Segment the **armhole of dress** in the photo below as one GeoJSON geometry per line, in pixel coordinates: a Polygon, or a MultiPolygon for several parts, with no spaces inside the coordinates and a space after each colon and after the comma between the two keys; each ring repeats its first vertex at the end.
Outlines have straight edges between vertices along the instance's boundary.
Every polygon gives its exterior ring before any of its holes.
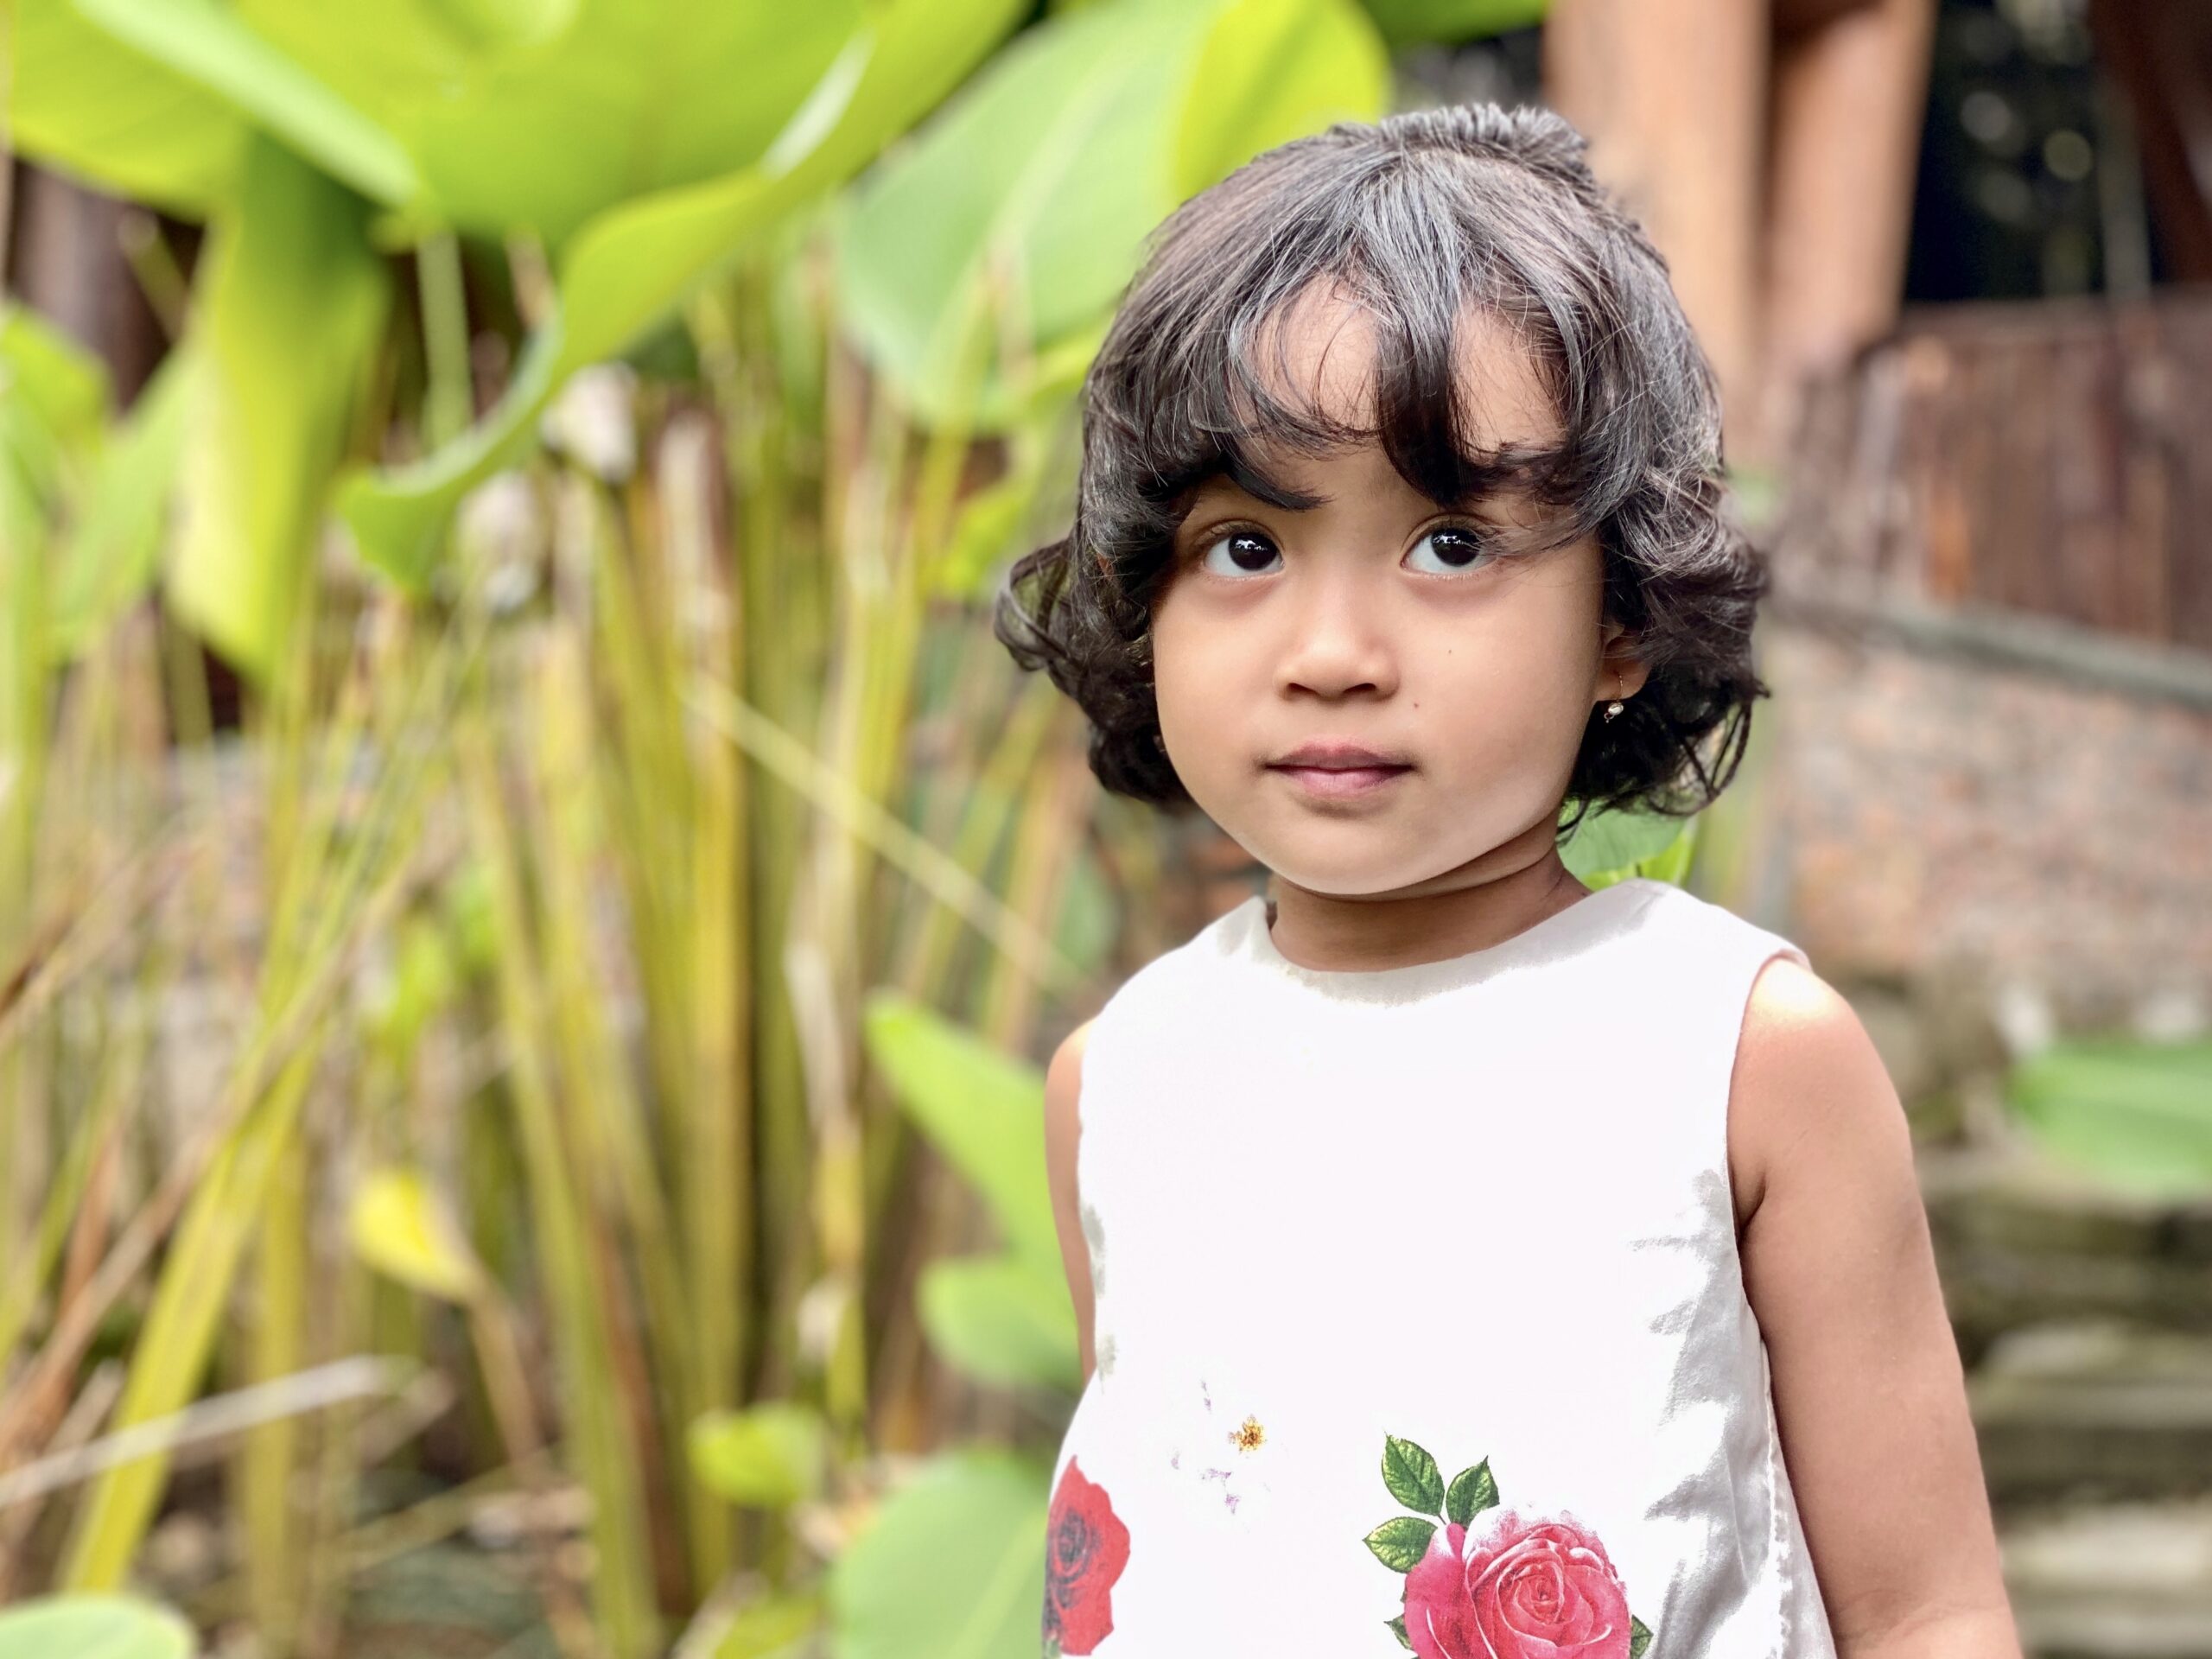
{"type": "Polygon", "coordinates": [[[1764,1573],[1772,1596],[1777,1637],[1773,1659],[1793,1659],[1796,1653],[1791,1580],[1803,1565],[1795,1557],[1797,1546],[1790,1519],[1794,1508],[1773,1398],[1771,1364],[1764,1338],[1744,1283],[1740,1243],[1734,1227],[1734,1177],[1729,1160],[1729,1128],[1732,1116],[1734,1077],[1753,992],[1768,963],[1783,956],[1809,969],[1809,960],[1802,948],[1783,936],[1752,926],[1741,959],[1749,964],[1732,984],[1731,1039],[1723,1101],[1721,1159],[1731,1245],[1745,1318],[1758,1351],[1761,1417],[1764,1426],[1764,1486],[1768,1505],[1767,1554],[1764,1573]]]}
{"type": "MultiPolygon", "coordinates": [[[[1735,1179],[1730,1154],[1733,1116],[1733,1096],[1736,1071],[1748,1025],[1751,997],[1767,965],[1777,957],[1786,957],[1809,969],[1809,959],[1801,947],[1781,935],[1746,924],[1740,924],[1748,930],[1745,943],[1728,982],[1726,1062],[1722,1070],[1719,1162],[1728,1208],[1728,1224],[1732,1242],[1735,1236],[1735,1179]]],[[[1739,1282],[1741,1262],[1738,1256],[1739,1282]]]]}

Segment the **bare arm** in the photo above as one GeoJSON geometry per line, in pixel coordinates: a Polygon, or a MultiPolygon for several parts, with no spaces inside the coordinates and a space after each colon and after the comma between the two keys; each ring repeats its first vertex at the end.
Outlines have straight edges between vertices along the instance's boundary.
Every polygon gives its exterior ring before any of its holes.
{"type": "Polygon", "coordinates": [[[1087,1385],[1094,1366],[1094,1304],[1088,1249],[1081,1227],[1077,1177],[1077,1153],[1080,1130],[1078,1103],[1083,1052],[1091,1027],[1087,1021],[1071,1033],[1056,1051],[1047,1068],[1045,1093],[1047,1177],[1063,1262],[1077,1319],[1082,1376],[1087,1385]]]}
{"type": "Polygon", "coordinates": [[[1815,975],[1788,958],[1774,958],[1759,975],[1747,1008],[1730,1101],[1731,1161],[1737,1168],[1745,1286],[1769,1351],[1775,1407],[1787,1465],[1841,1659],[2020,1659],[1957,1349],[1942,1300],[1904,1110],[1878,1052],[1847,1001],[1815,975]]]}

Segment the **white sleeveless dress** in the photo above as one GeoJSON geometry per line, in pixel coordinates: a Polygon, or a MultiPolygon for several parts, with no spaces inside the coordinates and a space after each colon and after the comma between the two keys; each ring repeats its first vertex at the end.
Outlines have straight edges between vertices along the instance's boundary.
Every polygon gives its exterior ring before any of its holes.
{"type": "Polygon", "coordinates": [[[1455,958],[1376,971],[1312,971],[1280,955],[1257,894],[1132,976],[1096,1018],[1082,1065],[1077,1182],[1096,1300],[1096,1365],[1056,1457],[1047,1541],[1044,1652],[1116,1659],[1382,1659],[1409,1649],[1423,1659],[1834,1659],[1834,1648],[1778,1440],[1764,1342],[1742,1286],[1726,1153],[1726,1103],[1745,1006],[1758,969],[1796,945],[1669,884],[1636,878],[1605,887],[1497,945],[1455,958]]]}

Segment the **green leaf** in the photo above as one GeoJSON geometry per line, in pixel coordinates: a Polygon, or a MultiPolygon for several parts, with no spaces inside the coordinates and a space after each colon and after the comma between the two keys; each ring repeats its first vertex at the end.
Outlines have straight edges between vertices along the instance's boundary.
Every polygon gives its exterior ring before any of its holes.
{"type": "Polygon", "coordinates": [[[862,1034],[871,1061],[881,1072],[900,1106],[946,1160],[984,1198],[1010,1248],[1033,1262],[1048,1267],[1058,1262],[1058,1239],[1046,1179],[1042,1072],[900,994],[880,990],[867,999],[862,1034]]]}
{"type": "Polygon", "coordinates": [[[1631,1615],[1630,1659],[1639,1659],[1652,1639],[1653,1632],[1638,1618],[1631,1615]]]}
{"type": "Polygon", "coordinates": [[[301,5],[297,0],[241,0],[241,11],[296,62],[395,137],[420,175],[423,193],[409,219],[494,237],[525,228],[558,248],[595,217],[651,194],[699,184],[754,165],[869,14],[865,0],[823,0],[802,8],[744,0],[703,7],[692,0],[389,0],[379,5],[301,5]]]}
{"type": "Polygon", "coordinates": [[[1387,106],[1391,88],[1388,51],[1368,16],[1351,0],[1237,0],[1223,12],[1202,46],[1184,99],[1175,142],[1173,190],[1178,201],[1198,194],[1262,151],[1341,120],[1370,120],[1387,106]]]}
{"type": "Polygon", "coordinates": [[[0,1612],[0,1659],[188,1659],[199,1649],[191,1627],[176,1613],[143,1599],[122,1595],[89,1595],[40,1599],[0,1612]]]}
{"type": "Polygon", "coordinates": [[[1408,1516],[1396,1516],[1381,1524],[1368,1535],[1364,1541],[1381,1561],[1400,1573],[1409,1572],[1426,1554],[1437,1528],[1435,1522],[1408,1516]]]}
{"type": "Polygon", "coordinates": [[[1386,1622],[1402,1647],[1410,1651],[1414,1649],[1407,1631],[1404,1616],[1401,1614],[1386,1622]]]}
{"type": "Polygon", "coordinates": [[[420,1292],[453,1302],[467,1303],[481,1293],[486,1281],[484,1270],[467,1243],[465,1234],[418,1171],[391,1168],[372,1172],[361,1181],[348,1211],[348,1235],[355,1253],[372,1268],[420,1292]]]}
{"type": "Polygon", "coordinates": [[[812,1649],[810,1643],[823,1619],[823,1599],[818,1592],[794,1593],[776,1592],[748,1604],[732,1618],[712,1649],[714,1659],[798,1659],[812,1649]]]}
{"type": "Polygon", "coordinates": [[[1635,875],[1678,883],[1686,876],[1694,846],[1697,822],[1643,810],[1618,810],[1608,811],[1591,810],[1560,849],[1562,861],[1573,874],[1595,889],[1635,875]]]}
{"type": "Polygon", "coordinates": [[[2212,1041],[2154,1043],[2120,1038],[2076,1039],[2059,1044],[2016,1065],[2005,1084],[2008,1109],[2048,1155],[2136,1192],[2157,1197],[2191,1197],[2212,1189],[2212,1041]]]}
{"type": "Polygon", "coordinates": [[[477,427],[420,462],[388,472],[356,475],[341,491],[340,508],[369,561],[405,586],[420,586],[435,561],[439,538],[454,508],[468,490],[529,448],[538,413],[575,370],[620,350],[641,336],[749,240],[849,176],[950,89],[1019,17],[1019,0],[887,0],[842,50],[758,162],[721,178],[640,197],[585,223],[566,252],[553,315],[531,340],[502,401],[477,427]]]}
{"type": "Polygon", "coordinates": [[[881,1503],[866,1529],[831,1563],[828,1582],[840,1659],[1033,1659],[1039,1649],[1039,1613],[1045,1591],[1045,1552],[1050,1471],[1030,1459],[976,1449],[938,1457],[881,1503]]]}
{"type": "Polygon", "coordinates": [[[1452,44],[1541,23],[1548,9],[1548,0],[1363,0],[1368,10],[1393,48],[1430,42],[1452,44]]]}
{"type": "Polygon", "coordinates": [[[13,16],[13,59],[5,113],[11,143],[27,156],[115,194],[128,196],[196,219],[207,213],[231,188],[249,126],[229,101],[124,42],[85,16],[70,0],[18,0],[13,16]]]}
{"type": "Polygon", "coordinates": [[[1498,1503],[1497,1490],[1486,1459],[1459,1474],[1452,1481],[1446,1495],[1446,1512],[1449,1521],[1465,1527],[1475,1514],[1498,1503]]]}
{"type": "Polygon", "coordinates": [[[1445,1499],[1445,1490],[1439,1468],[1432,1455],[1417,1444],[1387,1433],[1381,1466],[1384,1482],[1393,1497],[1408,1508],[1427,1514],[1441,1514],[1445,1499]]]}
{"type": "Polygon", "coordinates": [[[1144,238],[1183,196],[1212,181],[1262,148],[1344,117],[1379,115],[1388,90],[1379,42],[1349,0],[1116,0],[1052,16],[1001,52],[923,132],[856,188],[838,229],[838,282],[846,316],[862,348],[926,423],[1001,429],[1017,420],[1034,375],[1058,376],[1061,343],[1094,346],[1097,326],[1133,275],[1144,238]],[[976,371],[978,342],[999,356],[976,371]]]}
{"type": "Polygon", "coordinates": [[[229,103],[306,159],[372,198],[392,204],[405,203],[417,193],[420,183],[412,161],[396,138],[247,22],[238,11],[212,0],[74,0],[79,12],[118,40],[229,103]]]}
{"type": "Polygon", "coordinates": [[[102,636],[118,616],[148,594],[155,579],[188,434],[188,419],[193,404],[192,353],[182,348],[170,352],[123,423],[108,435],[60,550],[52,602],[52,647],[57,661],[73,660],[102,636]]]}
{"type": "Polygon", "coordinates": [[[693,1471],[706,1486],[732,1503],[779,1509],[818,1497],[824,1484],[827,1453],[826,1430],[819,1413],[804,1404],[769,1401],[739,1411],[709,1413],[693,1422],[689,1432],[688,1450],[693,1471]]]}
{"type": "Polygon", "coordinates": [[[199,358],[185,467],[183,524],[168,574],[168,599],[232,662],[262,679],[273,669],[301,592],[329,480],[342,452],[380,340],[389,294],[385,267],[366,242],[365,207],[359,199],[276,144],[258,139],[251,146],[238,200],[215,224],[200,283],[192,348],[199,358]]]}
{"type": "Polygon", "coordinates": [[[21,554],[37,547],[41,567],[28,577],[43,576],[44,543],[85,493],[89,467],[100,446],[108,396],[108,381],[101,363],[61,330],[22,307],[0,305],[0,533],[8,549],[21,554]]]}
{"type": "Polygon", "coordinates": [[[35,312],[14,303],[0,303],[0,391],[11,401],[22,400],[37,414],[41,426],[60,441],[80,444],[96,439],[107,411],[111,388],[102,360],[64,330],[35,312]]]}
{"type": "Polygon", "coordinates": [[[1001,1256],[934,1262],[922,1268],[917,1291],[919,1315],[930,1340],[942,1359],[980,1381],[1007,1386],[1038,1386],[1074,1394],[1081,1382],[1078,1332],[1064,1276],[1039,1261],[1010,1253],[1001,1256]]]}

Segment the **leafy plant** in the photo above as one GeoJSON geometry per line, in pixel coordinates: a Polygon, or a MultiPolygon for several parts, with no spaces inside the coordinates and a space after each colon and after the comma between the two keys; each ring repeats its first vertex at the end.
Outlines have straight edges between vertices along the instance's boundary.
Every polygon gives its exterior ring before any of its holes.
{"type": "Polygon", "coordinates": [[[1560,849],[1563,863],[1580,879],[1596,889],[1632,876],[1680,884],[1687,875],[1695,852],[1700,818],[1684,819],[1647,811],[1618,810],[1589,813],[1560,849]]]}
{"type": "Polygon", "coordinates": [[[122,1596],[83,1596],[45,1599],[0,1611],[0,1659],[188,1659],[200,1649],[190,1626],[175,1612],[139,1598],[122,1596]]]}
{"type": "Polygon", "coordinates": [[[2009,1108],[2032,1138],[2053,1156],[2132,1189],[2163,1197],[2195,1196],[2212,1188],[2212,1041],[2153,1043],[2120,1037],[2064,1041],[2018,1064],[2007,1077],[2005,1093],[2009,1108]]]}

